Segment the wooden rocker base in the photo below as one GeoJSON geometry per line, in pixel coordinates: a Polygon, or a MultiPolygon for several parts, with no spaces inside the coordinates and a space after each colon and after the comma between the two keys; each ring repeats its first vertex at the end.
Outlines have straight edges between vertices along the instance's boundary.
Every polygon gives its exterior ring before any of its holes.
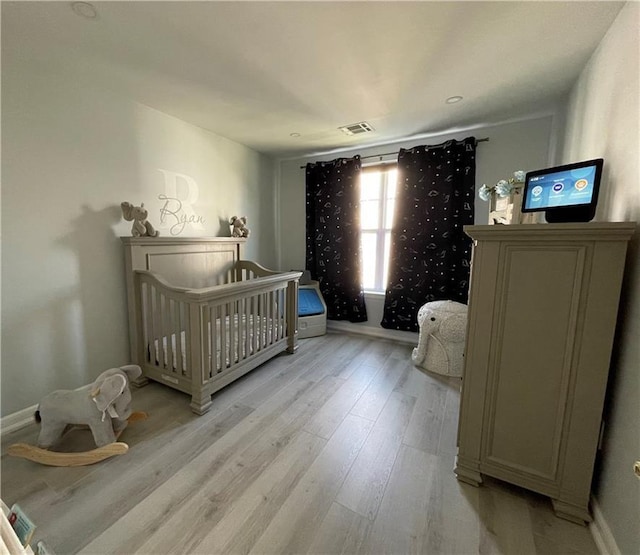
{"type": "MultiPolygon", "coordinates": [[[[20,443],[9,446],[7,453],[12,456],[23,458],[43,465],[63,467],[84,466],[94,464],[114,456],[125,454],[129,448],[126,443],[116,441],[107,445],[83,452],[71,452],[67,453],[52,451],[27,444],[20,443]]],[[[143,412],[134,412],[128,419],[129,423],[147,419],[147,414],[143,412]]],[[[116,435],[116,439],[118,439],[122,431],[116,435]]]]}
{"type": "Polygon", "coordinates": [[[66,453],[51,451],[27,444],[21,443],[11,445],[8,449],[8,454],[14,456],[23,458],[38,463],[50,466],[69,467],[90,465],[101,461],[116,455],[122,455],[128,451],[128,444],[120,442],[116,442],[88,451],[76,453],[66,453]]]}

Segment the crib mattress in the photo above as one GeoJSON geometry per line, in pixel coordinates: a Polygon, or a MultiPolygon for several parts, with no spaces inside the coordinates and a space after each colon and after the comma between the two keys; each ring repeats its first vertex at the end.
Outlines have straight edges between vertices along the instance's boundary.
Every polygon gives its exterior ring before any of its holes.
{"type": "MultiPolygon", "coordinates": [[[[261,346],[266,344],[274,331],[273,319],[262,317],[255,318],[255,326],[253,315],[245,316],[234,315],[225,317],[225,332],[227,340],[227,347],[225,351],[225,368],[234,362],[248,357],[253,353],[254,337],[257,328],[257,335],[256,339],[261,346]],[[234,344],[230,346],[231,326],[233,326],[234,344]]],[[[183,373],[187,370],[187,340],[186,333],[183,329],[180,333],[180,349],[178,353],[176,334],[171,334],[171,337],[163,336],[162,343],[163,358],[166,367],[169,356],[168,345],[170,340],[173,370],[177,370],[178,366],[177,361],[180,353],[183,373]]],[[[220,346],[220,317],[216,321],[216,333],[217,341],[215,370],[221,368],[222,353],[220,346]]],[[[159,349],[160,340],[155,339],[153,350],[155,364],[160,365],[159,349]]],[[[208,327],[208,353],[212,352],[211,337],[211,321],[208,327]]],[[[211,353],[209,357],[209,367],[211,362],[211,353]]]]}

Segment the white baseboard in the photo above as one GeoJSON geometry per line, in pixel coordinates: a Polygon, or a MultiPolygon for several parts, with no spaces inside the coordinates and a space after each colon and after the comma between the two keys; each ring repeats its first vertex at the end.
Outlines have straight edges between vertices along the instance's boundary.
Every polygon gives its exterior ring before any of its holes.
{"type": "Polygon", "coordinates": [[[327,320],[327,326],[328,330],[335,331],[384,339],[408,345],[417,346],[418,340],[418,334],[410,332],[395,330],[379,329],[369,326],[363,326],[355,323],[327,320]]]}
{"type": "Polygon", "coordinates": [[[33,423],[34,421],[34,414],[37,408],[37,404],[22,410],[8,415],[0,419],[0,431],[2,435],[12,432],[25,427],[33,423]]]}
{"type": "Polygon", "coordinates": [[[591,533],[598,548],[599,552],[603,555],[621,555],[621,554],[614,537],[607,523],[596,499],[592,495],[591,500],[591,506],[594,518],[589,527],[591,533]]]}

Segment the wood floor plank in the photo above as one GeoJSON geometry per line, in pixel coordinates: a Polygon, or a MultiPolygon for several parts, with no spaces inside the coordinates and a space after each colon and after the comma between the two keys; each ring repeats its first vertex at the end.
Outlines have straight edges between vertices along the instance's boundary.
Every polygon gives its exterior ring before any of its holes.
{"type": "Polygon", "coordinates": [[[350,411],[371,382],[380,370],[380,367],[365,364],[361,364],[356,368],[351,370],[348,378],[336,393],[316,414],[305,426],[305,430],[328,440],[350,411]]]}
{"type": "Polygon", "coordinates": [[[300,379],[314,381],[318,381],[329,375],[337,375],[353,361],[361,356],[367,349],[371,342],[369,340],[361,338],[349,338],[348,336],[338,335],[333,344],[332,349],[310,365],[300,376],[300,379]]]}
{"type": "Polygon", "coordinates": [[[263,554],[302,553],[308,550],[313,540],[317,525],[323,520],[332,504],[336,494],[372,427],[372,422],[352,415],[348,415],[288,498],[252,549],[250,553],[263,554]]]}
{"type": "Polygon", "coordinates": [[[259,372],[251,373],[257,376],[263,374],[258,386],[239,398],[240,403],[255,408],[270,396],[289,384],[294,374],[298,374],[301,367],[307,366],[324,358],[323,353],[331,352],[333,346],[341,343],[337,336],[323,336],[318,340],[306,345],[293,355],[285,354],[273,360],[273,364],[269,364],[259,372]]]}
{"type": "Polygon", "coordinates": [[[246,554],[262,534],[282,505],[326,444],[326,441],[312,434],[301,432],[280,455],[237,500],[233,502],[231,507],[221,520],[213,527],[196,547],[195,551],[205,553],[223,553],[246,554]]]}
{"type": "Polygon", "coordinates": [[[358,514],[371,520],[375,518],[406,429],[414,411],[416,399],[396,392],[392,393],[336,497],[336,502],[358,514]]]}
{"type": "Polygon", "coordinates": [[[592,555],[597,555],[599,551],[588,528],[556,517],[552,511],[551,502],[546,497],[528,492],[518,492],[519,494],[526,495],[536,547],[539,553],[544,546],[549,546],[549,552],[559,552],[563,550],[567,553],[578,551],[592,555]]]}
{"type": "MultiPolygon", "coordinates": [[[[391,351],[391,357],[406,361],[411,363],[411,354],[413,350],[413,345],[403,344],[405,343],[399,343],[389,342],[393,347],[391,351]]],[[[417,343],[417,335],[416,337],[416,345],[417,343]]]]}
{"type": "Polygon", "coordinates": [[[389,357],[385,363],[382,369],[374,378],[351,411],[351,414],[375,421],[379,415],[399,380],[403,379],[403,376],[410,371],[410,367],[406,361],[389,357]]]}
{"type": "Polygon", "coordinates": [[[426,452],[436,454],[439,446],[445,412],[446,390],[434,381],[423,385],[417,392],[417,402],[403,441],[408,445],[426,452]]]}
{"type": "Polygon", "coordinates": [[[438,446],[437,453],[446,456],[455,456],[457,453],[457,441],[459,414],[460,394],[460,382],[456,380],[452,380],[447,391],[441,431],[438,446]]]}
{"type": "Polygon", "coordinates": [[[347,379],[361,366],[366,365],[379,368],[383,366],[386,361],[392,354],[394,347],[393,343],[385,341],[368,341],[363,349],[361,354],[353,359],[349,363],[337,367],[331,375],[347,379]]]}
{"type": "Polygon", "coordinates": [[[370,534],[361,547],[361,553],[397,554],[402,553],[426,553],[427,526],[428,522],[425,516],[428,510],[432,482],[436,471],[437,457],[403,444],[399,451],[381,504],[370,534]]]}
{"type": "Polygon", "coordinates": [[[419,392],[432,384],[434,380],[423,370],[411,365],[411,368],[397,383],[394,390],[403,394],[417,397],[419,392]]]}
{"type": "Polygon", "coordinates": [[[455,459],[437,456],[435,460],[433,477],[430,485],[428,506],[424,517],[427,522],[423,544],[428,553],[479,553],[480,536],[477,512],[479,496],[479,488],[458,482],[453,471],[455,459]]]}
{"type": "Polygon", "coordinates": [[[348,509],[337,503],[333,503],[314,536],[313,542],[306,553],[313,554],[328,554],[337,555],[358,553],[364,540],[368,537],[372,524],[370,520],[348,509]]]}
{"type": "Polygon", "coordinates": [[[487,487],[486,485],[478,490],[479,496],[479,504],[477,509],[479,518],[480,552],[485,553],[518,553],[523,555],[536,554],[536,546],[528,507],[526,499],[493,487],[487,487]]]}

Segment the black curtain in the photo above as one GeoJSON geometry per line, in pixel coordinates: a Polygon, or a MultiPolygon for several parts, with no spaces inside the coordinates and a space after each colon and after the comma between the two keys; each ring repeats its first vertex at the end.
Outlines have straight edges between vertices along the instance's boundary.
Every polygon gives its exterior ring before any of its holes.
{"type": "Polygon", "coordinates": [[[337,159],[330,162],[320,162],[306,165],[306,269],[310,271],[312,278],[318,280],[327,306],[327,318],[335,320],[348,320],[352,322],[362,322],[368,320],[361,283],[360,223],[360,188],[359,184],[361,167],[360,156],[348,159],[337,159]]]}
{"type": "Polygon", "coordinates": [[[463,226],[473,224],[474,215],[476,139],[470,136],[461,142],[451,141],[438,145],[400,149],[398,160],[398,184],[393,227],[391,234],[391,249],[389,265],[389,274],[381,326],[385,328],[418,332],[417,312],[424,303],[437,300],[451,300],[467,304],[471,249],[471,241],[463,232],[463,226]]]}

